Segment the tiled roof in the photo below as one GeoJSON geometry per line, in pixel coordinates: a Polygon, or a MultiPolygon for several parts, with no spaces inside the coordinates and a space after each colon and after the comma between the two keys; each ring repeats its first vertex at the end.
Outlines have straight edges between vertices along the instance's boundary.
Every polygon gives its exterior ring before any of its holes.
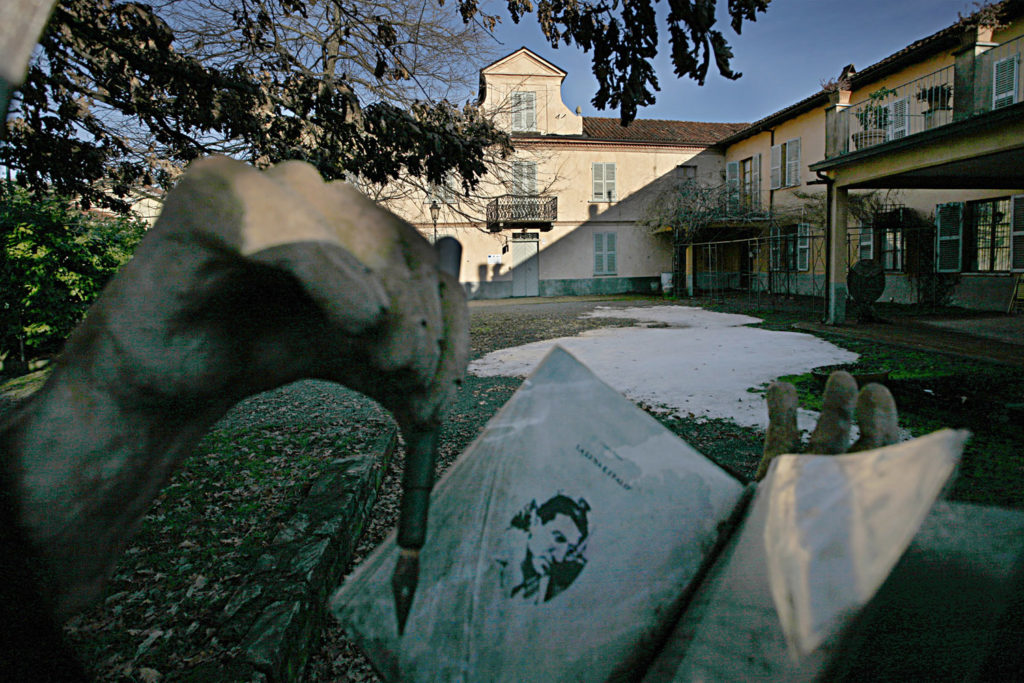
{"type": "Polygon", "coordinates": [[[623,128],[618,118],[590,117],[583,117],[583,137],[592,139],[627,142],[644,142],[705,145],[710,145],[747,127],[748,123],[719,123],[638,119],[623,128]]]}

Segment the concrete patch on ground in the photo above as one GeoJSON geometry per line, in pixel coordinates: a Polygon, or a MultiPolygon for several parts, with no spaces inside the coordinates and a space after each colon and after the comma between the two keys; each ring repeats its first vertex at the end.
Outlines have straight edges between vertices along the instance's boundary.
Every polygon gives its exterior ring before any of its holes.
{"type": "MultiPolygon", "coordinates": [[[[859,356],[809,334],[775,331],[746,327],[761,320],[749,316],[711,312],[697,308],[669,305],[631,308],[598,308],[588,315],[599,317],[632,318],[642,322],[659,324],[651,327],[611,328],[590,331],[576,337],[555,339],[493,352],[471,363],[469,371],[479,376],[527,376],[556,343],[574,355],[598,376],[633,401],[665,407],[683,416],[730,419],[742,426],[766,428],[767,414],[763,394],[755,391],[780,376],[805,373],[817,366],[853,362],[859,356]]],[[[801,428],[811,429],[816,413],[801,410],[801,428]]]]}

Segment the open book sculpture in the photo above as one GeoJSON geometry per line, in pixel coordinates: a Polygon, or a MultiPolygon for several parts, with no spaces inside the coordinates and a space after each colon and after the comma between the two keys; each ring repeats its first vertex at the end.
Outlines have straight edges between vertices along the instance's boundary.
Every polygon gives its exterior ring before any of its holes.
{"type": "MultiPolygon", "coordinates": [[[[403,638],[397,635],[389,581],[397,550],[391,537],[348,578],[331,602],[332,611],[388,680],[637,680],[646,672],[648,681],[777,679],[812,680],[842,664],[842,652],[863,608],[871,603],[913,540],[959,458],[967,433],[948,430],[885,448],[842,456],[787,455],[776,458],[761,485],[744,487],[604,383],[561,348],[555,348],[436,487],[419,589],[403,638]]],[[[1024,516],[1009,512],[999,533],[1004,548],[1014,546],[1013,533],[1024,536],[1024,516]]],[[[1013,551],[997,570],[1003,585],[1013,568],[1013,551]]]]}

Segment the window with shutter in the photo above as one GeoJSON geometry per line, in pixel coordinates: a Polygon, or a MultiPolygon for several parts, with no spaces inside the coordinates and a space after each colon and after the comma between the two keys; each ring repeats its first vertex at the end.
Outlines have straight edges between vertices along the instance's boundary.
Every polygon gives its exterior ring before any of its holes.
{"type": "Polygon", "coordinates": [[[512,131],[536,131],[536,93],[529,91],[515,91],[511,93],[510,99],[512,118],[512,131]]]}
{"type": "Polygon", "coordinates": [[[887,128],[887,139],[892,140],[904,137],[908,134],[909,116],[909,98],[904,97],[893,101],[885,105],[888,109],[887,119],[888,123],[887,128]]]}
{"type": "Polygon", "coordinates": [[[776,227],[771,227],[769,231],[770,235],[769,243],[770,249],[770,269],[776,271],[782,269],[782,244],[783,236],[780,228],[776,227]]]}
{"type": "Polygon", "coordinates": [[[455,175],[449,174],[445,179],[444,183],[440,185],[432,184],[427,189],[425,204],[429,204],[435,201],[440,204],[452,204],[456,203],[458,194],[458,185],[455,175]]]}
{"type": "Polygon", "coordinates": [[[737,213],[739,209],[740,175],[740,167],[739,162],[732,161],[726,163],[726,174],[727,212],[731,215],[737,213]]]}
{"type": "Polygon", "coordinates": [[[751,160],[751,176],[749,199],[749,205],[752,211],[761,211],[760,186],[761,154],[755,154],[751,160]]]}
{"type": "Polygon", "coordinates": [[[808,271],[810,267],[810,224],[805,223],[797,224],[797,269],[801,271],[808,271]]]}
{"type": "Polygon", "coordinates": [[[594,233],[594,275],[614,275],[617,271],[617,262],[616,233],[612,232],[606,233],[594,233]]]}
{"type": "Polygon", "coordinates": [[[872,260],[874,256],[874,232],[872,228],[868,227],[862,227],[859,235],[858,244],[858,260],[872,260]]]}
{"type": "Polygon", "coordinates": [[[616,167],[615,163],[592,163],[592,201],[616,201],[616,167]]]}
{"type": "Polygon", "coordinates": [[[1018,54],[1013,56],[995,61],[993,67],[993,99],[992,108],[996,109],[1014,104],[1017,100],[1018,70],[1018,54]]]}
{"type": "Polygon", "coordinates": [[[959,202],[939,204],[936,208],[936,237],[937,241],[936,256],[936,272],[959,272],[961,268],[962,251],[961,246],[963,209],[965,204],[959,202]]]}
{"type": "Polygon", "coordinates": [[[1024,195],[1016,195],[1011,198],[1011,238],[1010,243],[1011,259],[1011,270],[1018,272],[1024,272],[1024,195]]]}
{"type": "Polygon", "coordinates": [[[786,169],[784,183],[785,186],[797,186],[801,184],[800,174],[801,168],[801,140],[798,138],[786,142],[784,154],[785,164],[786,169]]]}
{"type": "Polygon", "coordinates": [[[613,275],[617,273],[616,233],[610,232],[605,234],[605,274],[613,275]]]}
{"type": "Polygon", "coordinates": [[[770,189],[774,190],[782,187],[783,183],[783,160],[783,146],[780,144],[771,146],[770,159],[770,189]]]}
{"type": "Polygon", "coordinates": [[[537,166],[535,162],[523,161],[515,161],[513,164],[513,194],[519,196],[537,196],[537,166]]]}

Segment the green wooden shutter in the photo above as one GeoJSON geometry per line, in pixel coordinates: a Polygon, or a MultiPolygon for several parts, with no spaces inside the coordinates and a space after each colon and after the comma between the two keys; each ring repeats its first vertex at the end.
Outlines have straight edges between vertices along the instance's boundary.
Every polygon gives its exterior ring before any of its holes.
{"type": "Polygon", "coordinates": [[[874,256],[874,230],[870,227],[862,227],[859,234],[858,245],[858,260],[873,260],[874,256]]]}
{"type": "Polygon", "coordinates": [[[608,201],[617,201],[616,176],[616,163],[605,163],[605,194],[608,201]]]}
{"type": "Polygon", "coordinates": [[[1010,243],[1011,261],[1011,270],[1018,272],[1024,271],[1024,195],[1014,195],[1011,199],[1011,239],[1010,243]]]}
{"type": "Polygon", "coordinates": [[[761,211],[760,184],[761,154],[756,154],[752,157],[751,168],[751,195],[749,199],[751,211],[761,211]]]}
{"type": "Polygon", "coordinates": [[[799,138],[787,141],[785,153],[786,167],[784,183],[785,186],[797,186],[801,184],[800,172],[801,166],[801,140],[799,138]]]}
{"type": "Polygon", "coordinates": [[[961,246],[963,211],[964,205],[962,202],[939,204],[936,208],[936,272],[960,272],[962,265],[962,250],[961,246]]]}
{"type": "Polygon", "coordinates": [[[528,91],[517,91],[510,94],[510,101],[512,112],[512,131],[534,131],[536,128],[536,93],[528,91]]]}
{"type": "Polygon", "coordinates": [[[592,201],[604,201],[604,163],[592,163],[592,201]]]}
{"type": "Polygon", "coordinates": [[[739,176],[739,161],[726,162],[726,180],[727,202],[727,213],[734,214],[738,212],[739,208],[740,179],[739,176]]]}
{"type": "Polygon", "coordinates": [[[783,185],[782,176],[783,171],[782,166],[782,144],[771,146],[770,157],[770,190],[779,189],[783,185]]]}
{"type": "Polygon", "coordinates": [[[510,94],[511,117],[511,129],[514,131],[519,131],[524,129],[523,120],[524,120],[523,105],[523,93],[519,92],[514,92],[510,94]]]}
{"type": "Polygon", "coordinates": [[[615,232],[605,234],[605,274],[617,274],[617,236],[615,232]]]}
{"type": "Polygon", "coordinates": [[[604,245],[604,233],[594,233],[594,275],[605,274],[605,263],[604,254],[605,250],[604,245]]]}
{"type": "Polygon", "coordinates": [[[536,93],[532,92],[525,92],[525,108],[523,120],[524,126],[523,130],[530,131],[534,131],[537,129],[536,108],[536,93]]]}
{"type": "Polygon", "coordinates": [[[992,108],[996,109],[1013,104],[1017,101],[1018,61],[1018,55],[1013,56],[995,61],[993,65],[993,99],[992,108]]]}

